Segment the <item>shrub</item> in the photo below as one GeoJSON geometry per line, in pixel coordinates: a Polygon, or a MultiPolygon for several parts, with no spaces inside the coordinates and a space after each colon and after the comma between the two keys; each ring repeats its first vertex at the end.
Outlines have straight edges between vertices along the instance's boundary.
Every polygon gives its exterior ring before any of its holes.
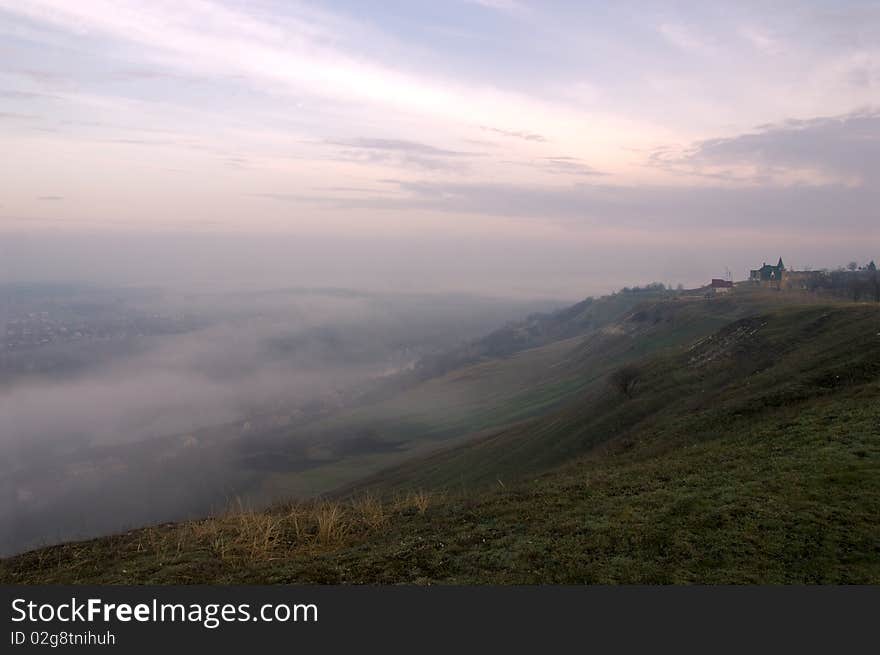
{"type": "Polygon", "coordinates": [[[609,378],[609,382],[613,388],[617,390],[628,399],[632,398],[641,379],[642,373],[638,366],[632,365],[627,365],[618,369],[611,374],[609,378]]]}

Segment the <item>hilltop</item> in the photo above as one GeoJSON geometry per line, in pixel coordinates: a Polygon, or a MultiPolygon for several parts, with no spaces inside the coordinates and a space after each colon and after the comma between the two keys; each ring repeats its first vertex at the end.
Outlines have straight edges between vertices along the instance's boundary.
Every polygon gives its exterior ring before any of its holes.
{"type": "MultiPolygon", "coordinates": [[[[241,509],[213,519],[150,527],[110,537],[42,549],[0,561],[0,579],[6,582],[212,583],[217,582],[483,583],[592,582],[879,582],[880,574],[880,306],[822,300],[807,294],[781,294],[739,287],[729,295],[712,299],[654,289],[583,302],[555,314],[534,316],[423,365],[414,380],[385,397],[314,424],[300,438],[307,444],[350,444],[342,456],[292,475],[280,471],[274,484],[292,491],[324,487],[323,498],[284,505],[262,512],[241,509]]],[[[273,454],[295,452],[281,433],[266,449],[273,454]]]]}

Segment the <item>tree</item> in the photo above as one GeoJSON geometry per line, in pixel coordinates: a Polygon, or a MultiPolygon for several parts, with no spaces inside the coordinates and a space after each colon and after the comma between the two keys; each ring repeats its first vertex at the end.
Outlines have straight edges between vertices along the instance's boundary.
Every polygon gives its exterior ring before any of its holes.
{"type": "Polygon", "coordinates": [[[846,268],[850,271],[856,271],[858,268],[858,264],[856,261],[853,261],[849,262],[846,268]]]}
{"type": "Polygon", "coordinates": [[[618,369],[611,374],[609,378],[609,384],[627,398],[631,400],[642,377],[642,371],[637,365],[627,365],[618,369]]]}

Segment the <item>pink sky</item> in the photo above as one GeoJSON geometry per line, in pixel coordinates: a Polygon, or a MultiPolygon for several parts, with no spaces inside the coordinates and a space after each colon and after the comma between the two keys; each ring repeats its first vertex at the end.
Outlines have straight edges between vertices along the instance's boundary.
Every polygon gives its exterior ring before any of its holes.
{"type": "Polygon", "coordinates": [[[327,283],[571,296],[652,280],[698,283],[729,268],[737,275],[780,254],[797,265],[830,266],[880,255],[877,208],[880,161],[880,12],[874,4],[740,3],[678,10],[645,3],[600,10],[580,2],[493,2],[405,3],[329,3],[0,0],[0,239],[9,247],[0,270],[5,279],[122,279],[134,283],[223,279],[264,283],[291,278],[327,283]]]}

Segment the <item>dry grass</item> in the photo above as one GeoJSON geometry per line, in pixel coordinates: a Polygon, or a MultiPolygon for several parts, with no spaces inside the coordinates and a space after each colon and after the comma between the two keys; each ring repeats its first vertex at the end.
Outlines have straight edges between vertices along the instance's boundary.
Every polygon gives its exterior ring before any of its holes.
{"type": "Polygon", "coordinates": [[[412,504],[417,509],[420,514],[424,514],[427,510],[431,501],[431,494],[423,490],[420,490],[411,494],[412,504]]]}
{"type": "Polygon", "coordinates": [[[342,501],[324,499],[289,503],[264,510],[256,510],[239,501],[233,502],[227,510],[213,517],[181,523],[151,526],[100,540],[101,547],[114,547],[126,565],[117,567],[95,566],[94,550],[100,542],[85,542],[35,551],[36,565],[39,570],[64,569],[73,583],[89,580],[100,569],[106,580],[116,583],[127,583],[135,579],[152,580],[157,571],[176,570],[198,560],[207,568],[191,574],[180,573],[179,582],[197,582],[212,563],[230,571],[321,554],[343,549],[380,531],[393,529],[394,524],[411,520],[414,515],[423,515],[445,495],[419,490],[400,494],[390,499],[367,493],[342,501]]]}
{"type": "Polygon", "coordinates": [[[291,504],[286,508],[285,515],[285,522],[296,543],[300,543],[308,536],[308,527],[310,520],[310,513],[309,508],[299,504],[291,504]]]}
{"type": "Polygon", "coordinates": [[[171,564],[183,552],[196,548],[227,564],[264,562],[290,557],[295,551],[334,548],[387,526],[397,514],[414,511],[424,514],[435,499],[435,495],[421,490],[396,497],[392,502],[384,502],[380,497],[367,493],[345,501],[320,500],[294,503],[258,511],[237,500],[227,511],[214,517],[180,524],[149,527],[133,533],[136,552],[151,556],[161,565],[171,564]]]}
{"type": "Polygon", "coordinates": [[[389,518],[385,507],[380,498],[368,493],[352,499],[351,505],[356,514],[362,522],[372,529],[376,529],[386,524],[389,518]]]}
{"type": "Polygon", "coordinates": [[[323,544],[327,544],[341,541],[350,527],[344,511],[338,503],[325,502],[317,506],[315,510],[315,519],[317,526],[316,539],[323,544]]]}
{"type": "Polygon", "coordinates": [[[442,496],[436,492],[433,493],[420,489],[416,491],[411,491],[402,495],[396,495],[393,502],[393,506],[395,510],[403,512],[409,510],[414,509],[420,514],[424,514],[432,503],[442,496]]]}

